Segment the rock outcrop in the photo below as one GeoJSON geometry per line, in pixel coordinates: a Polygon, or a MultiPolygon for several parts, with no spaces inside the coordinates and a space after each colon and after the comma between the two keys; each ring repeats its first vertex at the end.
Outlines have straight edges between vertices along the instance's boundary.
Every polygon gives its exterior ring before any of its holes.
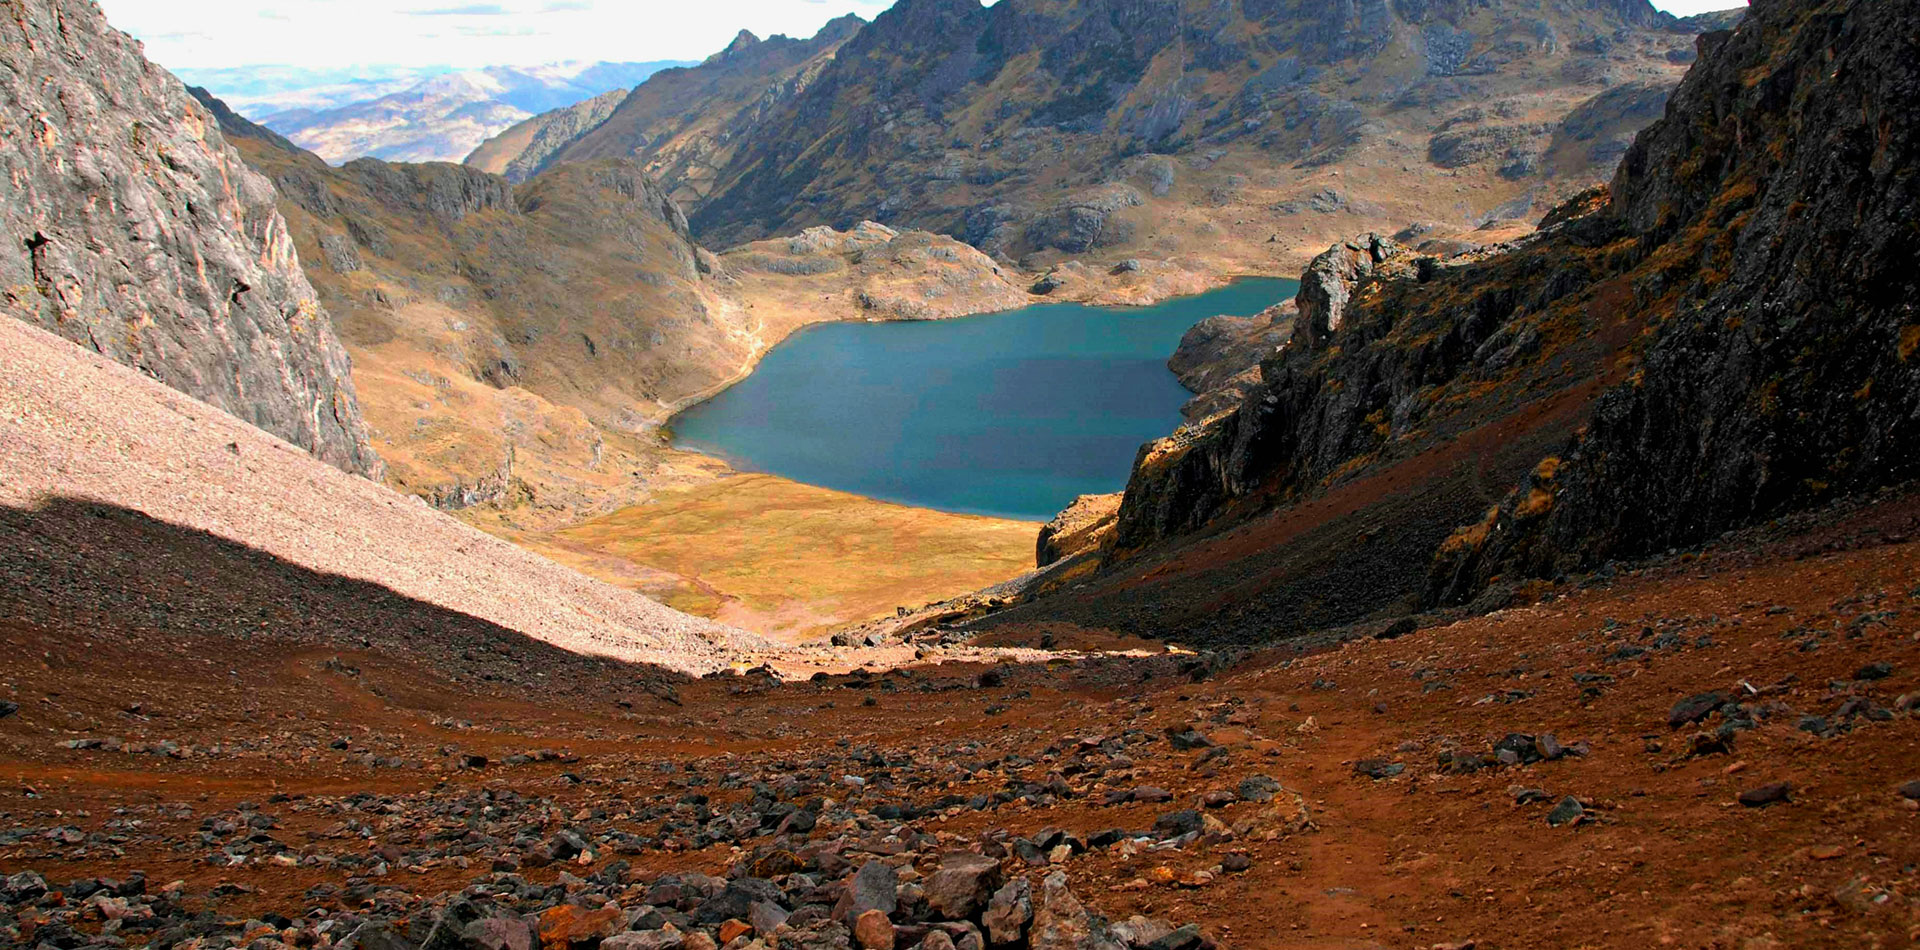
{"type": "Polygon", "coordinates": [[[1703,35],[1700,60],[1653,127],[1640,134],[1612,184],[1558,208],[1534,237],[1464,255],[1430,258],[1374,236],[1332,247],[1303,274],[1294,340],[1261,366],[1262,382],[1236,410],[1143,449],[1118,518],[1117,549],[1149,556],[1231,530],[1341,533],[1312,564],[1264,574],[1264,588],[1281,600],[1324,581],[1334,592],[1314,601],[1321,620],[1353,620],[1384,604],[1470,601],[1500,578],[1546,577],[1698,542],[1727,529],[1920,474],[1920,324],[1914,305],[1920,223],[1913,112],[1903,105],[1920,85],[1920,4],[1777,0],[1755,5],[1735,32],[1703,35]],[[1512,494],[1489,510],[1486,490],[1519,482],[1512,494]]]}
{"type": "Polygon", "coordinates": [[[809,228],[796,235],[744,245],[720,254],[720,261],[745,295],[758,301],[776,302],[791,315],[816,311],[815,319],[831,319],[854,315],[873,320],[930,320],[1017,308],[1032,300],[993,259],[978,250],[946,236],[919,231],[900,231],[872,222],[862,222],[846,232],[824,227],[809,228]]]}
{"type": "Polygon", "coordinates": [[[1431,595],[1440,600],[1466,599],[1500,573],[1545,576],[1697,542],[1729,528],[1920,475],[1920,179],[1920,125],[1911,106],[1920,89],[1920,3],[1774,1],[1755,4],[1737,31],[1702,37],[1703,58],[1674,95],[1667,117],[1640,135],[1613,182],[1611,203],[1593,228],[1608,227],[1641,263],[1626,273],[1650,328],[1631,377],[1599,399],[1587,428],[1480,523],[1459,533],[1437,566],[1431,595]]]}
{"type": "Polygon", "coordinates": [[[1289,300],[1249,317],[1221,315],[1202,320],[1186,332],[1167,365],[1186,388],[1197,395],[1181,408],[1183,416],[1193,422],[1237,407],[1260,382],[1260,364],[1287,343],[1293,336],[1298,310],[1297,302],[1289,300]]]}
{"type": "Polygon", "coordinates": [[[348,357],[304,272],[269,181],[246,166],[209,114],[174,77],[143,59],[138,42],[108,26],[97,7],[87,0],[18,0],[0,22],[0,158],[11,192],[0,203],[0,226],[11,250],[0,255],[6,310],[259,426],[352,473],[375,474],[380,468],[361,417],[348,357]]]}
{"type": "Polygon", "coordinates": [[[603,123],[627,97],[629,90],[620,89],[565,107],[540,114],[515,125],[483,143],[465,158],[463,163],[504,177],[514,183],[524,182],[544,166],[555,153],[603,123]]]}

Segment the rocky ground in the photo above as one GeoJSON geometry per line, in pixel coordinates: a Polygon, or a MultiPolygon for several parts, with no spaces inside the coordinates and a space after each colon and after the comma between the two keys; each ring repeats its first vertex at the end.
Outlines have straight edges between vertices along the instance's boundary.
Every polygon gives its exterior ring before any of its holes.
{"type": "MultiPolygon", "coordinates": [[[[267,634],[221,651],[216,676],[181,647],[228,633],[155,629],[145,614],[7,616],[0,631],[18,662],[1,677],[0,941],[28,946],[642,948],[1000,947],[1183,950],[1202,947],[1887,947],[1920,937],[1920,849],[1907,831],[1919,812],[1920,498],[1898,495],[1760,530],[1678,558],[1572,579],[1534,604],[1465,620],[1436,616],[1382,630],[1343,630],[1266,653],[1095,657],[1039,663],[947,663],[936,646],[918,664],[782,682],[765,668],[686,680],[604,663],[567,667],[544,687],[484,676],[459,652],[276,648],[267,634]]],[[[1100,630],[1055,626],[993,632],[994,643],[1110,645],[1100,630]]]]}

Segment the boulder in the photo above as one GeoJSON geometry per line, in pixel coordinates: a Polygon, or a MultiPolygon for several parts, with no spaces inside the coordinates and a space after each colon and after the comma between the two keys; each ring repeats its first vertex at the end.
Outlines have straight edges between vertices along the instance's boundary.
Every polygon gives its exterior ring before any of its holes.
{"type": "Polygon", "coordinates": [[[942,858],[941,867],[928,878],[924,888],[928,907],[941,919],[958,920],[971,918],[987,905],[989,900],[1002,883],[1000,863],[994,859],[970,853],[954,853],[942,858]]]}

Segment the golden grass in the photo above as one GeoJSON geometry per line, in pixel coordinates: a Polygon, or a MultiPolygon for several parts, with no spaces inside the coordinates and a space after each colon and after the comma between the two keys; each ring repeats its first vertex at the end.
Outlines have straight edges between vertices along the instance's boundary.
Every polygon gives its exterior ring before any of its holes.
{"type": "Polygon", "coordinates": [[[1010,579],[1032,568],[1038,524],[910,508],[758,474],[740,474],[705,484],[662,492],[647,502],[553,532],[515,539],[591,576],[657,596],[671,605],[793,643],[844,624],[891,615],[897,606],[916,607],[1010,579]]]}

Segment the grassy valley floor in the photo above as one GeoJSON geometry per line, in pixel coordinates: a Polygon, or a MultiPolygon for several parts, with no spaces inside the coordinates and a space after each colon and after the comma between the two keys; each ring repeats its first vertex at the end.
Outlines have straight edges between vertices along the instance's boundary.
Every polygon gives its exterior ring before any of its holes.
{"type": "Polygon", "coordinates": [[[1038,524],[908,507],[759,474],[734,474],[712,481],[661,491],[643,503],[563,528],[539,531],[490,530],[599,580],[648,594],[680,610],[743,627],[781,641],[795,642],[847,625],[894,613],[896,607],[917,607],[1004,581],[1032,568],[1038,524]]]}

